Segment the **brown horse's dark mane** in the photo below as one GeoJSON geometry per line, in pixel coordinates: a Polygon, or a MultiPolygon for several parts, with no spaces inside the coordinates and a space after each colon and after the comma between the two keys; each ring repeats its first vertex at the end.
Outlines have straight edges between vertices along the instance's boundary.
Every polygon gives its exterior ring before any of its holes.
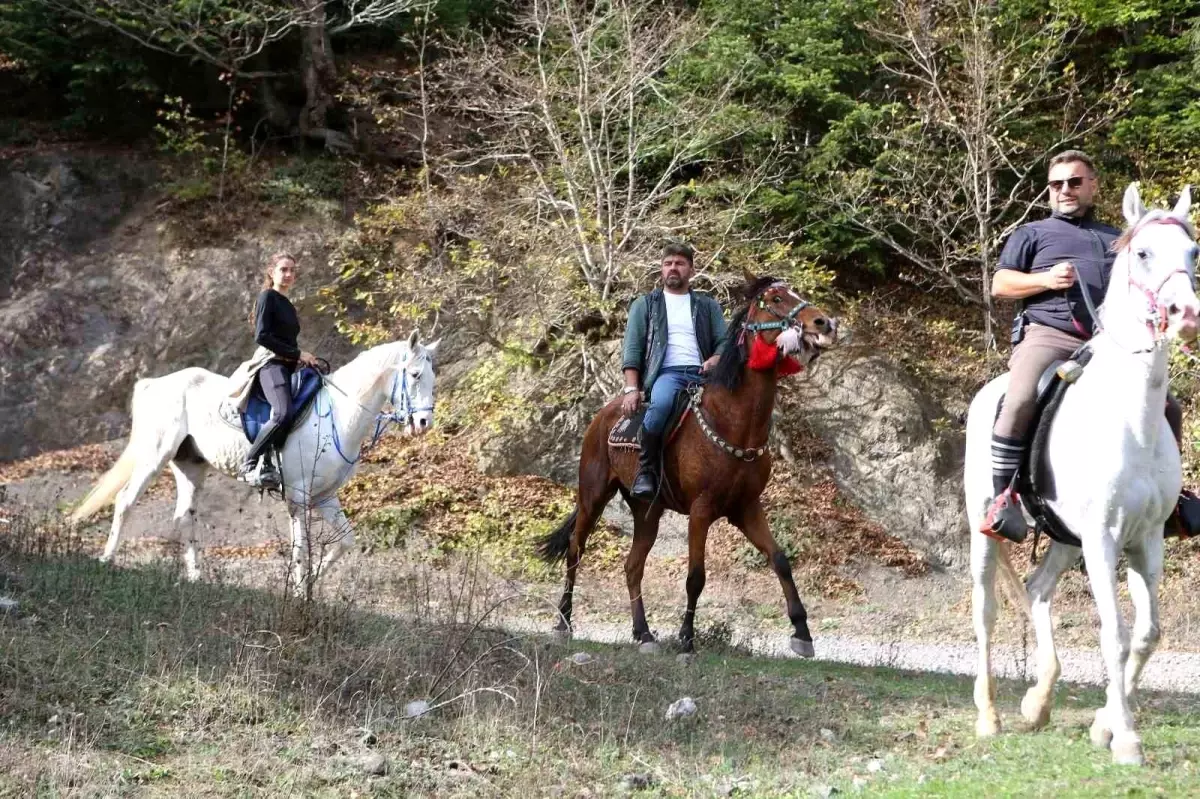
{"type": "Polygon", "coordinates": [[[722,387],[733,392],[741,385],[748,356],[748,348],[746,337],[741,335],[743,326],[755,299],[774,283],[778,282],[778,278],[771,276],[763,276],[746,285],[744,292],[745,304],[738,311],[728,325],[721,356],[708,378],[708,382],[722,387]]]}

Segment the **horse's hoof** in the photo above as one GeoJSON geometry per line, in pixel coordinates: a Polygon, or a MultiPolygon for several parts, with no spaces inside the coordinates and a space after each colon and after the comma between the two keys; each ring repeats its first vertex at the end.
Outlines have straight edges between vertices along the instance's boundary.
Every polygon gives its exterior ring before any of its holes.
{"type": "Polygon", "coordinates": [[[1140,766],[1144,763],[1143,751],[1140,740],[1135,736],[1130,739],[1112,743],[1111,747],[1113,763],[1117,765],[1140,766]]]}
{"type": "Polygon", "coordinates": [[[1101,719],[1098,713],[1098,716],[1091,726],[1089,733],[1091,742],[1097,747],[1102,748],[1106,748],[1110,747],[1113,736],[1112,732],[1104,723],[1101,719]]]}
{"type": "Polygon", "coordinates": [[[678,654],[676,660],[682,665],[686,665],[691,663],[697,658],[697,654],[693,651],[685,651],[678,654]]]}
{"type": "Polygon", "coordinates": [[[560,627],[556,627],[552,632],[552,637],[555,642],[560,643],[565,643],[570,641],[572,637],[572,630],[568,627],[564,628],[560,627]]]}
{"type": "Polygon", "coordinates": [[[652,655],[660,653],[660,645],[655,641],[646,641],[640,643],[638,646],[638,650],[639,654],[652,655]]]}
{"type": "Polygon", "coordinates": [[[992,737],[1000,733],[1001,727],[999,716],[994,711],[989,714],[983,714],[977,719],[976,728],[976,735],[980,738],[987,738],[992,737]]]}
{"type": "Polygon", "coordinates": [[[1021,708],[1022,716],[1030,725],[1032,729],[1040,729],[1048,724],[1051,711],[1050,702],[1039,693],[1036,688],[1031,688],[1026,694],[1022,701],[1021,708]]]}
{"type": "Polygon", "coordinates": [[[790,638],[790,648],[795,654],[803,658],[811,658],[815,657],[815,649],[812,640],[807,641],[794,637],[790,638]]]}

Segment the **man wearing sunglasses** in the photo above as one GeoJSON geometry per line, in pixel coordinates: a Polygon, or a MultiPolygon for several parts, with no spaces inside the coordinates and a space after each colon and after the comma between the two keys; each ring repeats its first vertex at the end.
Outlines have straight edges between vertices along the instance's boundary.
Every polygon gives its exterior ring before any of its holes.
{"type": "MultiPolygon", "coordinates": [[[[1096,305],[1102,302],[1115,256],[1111,248],[1121,231],[1094,219],[1092,211],[1099,185],[1092,160],[1080,150],[1067,150],[1050,159],[1047,186],[1051,217],[1017,227],[1004,246],[992,284],[992,297],[1021,302],[1013,327],[1009,385],[993,430],[992,451],[994,498],[979,532],[1020,543],[1027,536],[1027,526],[1012,482],[1021,460],[1036,404],[1037,382],[1052,362],[1066,359],[1093,334],[1093,322],[1082,292],[1096,305]]],[[[1186,493],[1167,525],[1167,535],[1200,533],[1200,501],[1186,493]]],[[[1167,417],[1177,441],[1181,441],[1182,410],[1174,397],[1168,396],[1167,417]]]]}

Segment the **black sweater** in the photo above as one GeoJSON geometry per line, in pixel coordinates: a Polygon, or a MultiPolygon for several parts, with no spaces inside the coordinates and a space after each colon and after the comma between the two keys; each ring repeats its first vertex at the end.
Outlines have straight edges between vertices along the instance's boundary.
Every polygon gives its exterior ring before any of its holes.
{"type": "Polygon", "coordinates": [[[256,343],[270,350],[283,360],[293,362],[299,358],[300,352],[297,339],[300,328],[298,317],[294,307],[287,297],[273,289],[265,289],[257,298],[255,308],[255,339],[256,343]]]}

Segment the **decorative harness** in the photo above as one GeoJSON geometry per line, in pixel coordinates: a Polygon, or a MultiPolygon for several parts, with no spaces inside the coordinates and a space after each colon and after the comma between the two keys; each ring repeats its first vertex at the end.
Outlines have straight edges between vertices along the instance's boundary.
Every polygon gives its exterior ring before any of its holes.
{"type": "MultiPolygon", "coordinates": [[[[391,412],[381,412],[377,415],[375,431],[370,441],[360,447],[359,451],[352,459],[347,457],[342,449],[336,423],[333,417],[332,402],[327,400],[328,404],[323,413],[319,405],[319,396],[315,411],[318,418],[329,418],[335,451],[347,465],[354,465],[359,461],[364,453],[375,446],[391,424],[396,423],[407,426],[417,413],[434,411],[434,406],[432,402],[427,406],[415,406],[409,384],[407,367],[411,354],[411,350],[397,369],[390,392],[389,401],[392,408],[391,412]]],[[[348,394],[326,377],[322,375],[322,380],[325,385],[335,389],[351,400],[348,394]]],[[[362,404],[352,399],[362,410],[367,410],[362,404]]]]}
{"type": "MultiPolygon", "coordinates": [[[[689,410],[694,413],[698,425],[707,438],[717,447],[733,457],[748,463],[756,460],[768,451],[768,443],[756,448],[743,448],[732,445],[718,434],[703,413],[701,406],[704,390],[704,385],[695,385],[690,390],[689,410]]],[[[788,286],[784,281],[776,281],[762,290],[757,299],[758,308],[772,314],[778,320],[766,322],[743,322],[738,341],[739,346],[744,342],[747,331],[753,335],[769,330],[785,331],[790,328],[796,326],[796,316],[811,304],[798,298],[798,303],[787,314],[783,314],[770,307],[762,297],[771,289],[788,286]]]]}

